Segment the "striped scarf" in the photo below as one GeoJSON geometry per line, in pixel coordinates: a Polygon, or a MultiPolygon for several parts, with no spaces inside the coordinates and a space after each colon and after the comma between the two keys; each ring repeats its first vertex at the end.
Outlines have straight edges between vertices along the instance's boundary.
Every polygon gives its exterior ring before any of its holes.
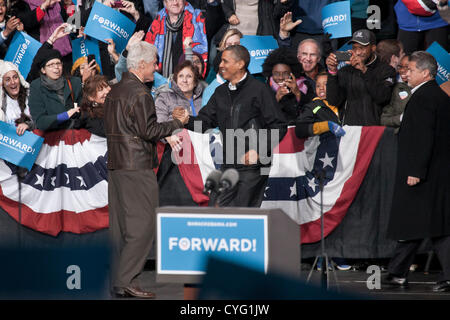
{"type": "Polygon", "coordinates": [[[184,10],[178,18],[175,24],[171,24],[169,15],[166,16],[165,21],[166,30],[165,33],[164,49],[163,54],[163,65],[162,63],[163,71],[163,76],[168,77],[172,74],[173,70],[173,52],[172,47],[174,43],[174,35],[176,38],[176,33],[182,29],[183,22],[184,18],[184,10]]]}

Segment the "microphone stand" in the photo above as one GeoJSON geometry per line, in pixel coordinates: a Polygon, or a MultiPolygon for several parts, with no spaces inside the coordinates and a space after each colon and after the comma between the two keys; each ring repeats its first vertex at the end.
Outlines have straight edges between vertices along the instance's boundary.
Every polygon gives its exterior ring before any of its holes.
{"type": "Polygon", "coordinates": [[[331,271],[334,277],[336,284],[337,290],[339,293],[339,286],[335,269],[332,262],[329,259],[325,249],[324,224],[323,199],[323,192],[325,175],[325,171],[322,169],[316,173],[315,178],[319,180],[320,203],[321,230],[321,255],[316,256],[315,260],[307,278],[307,283],[309,282],[312,274],[320,258],[322,262],[321,275],[321,282],[320,280],[322,290],[329,290],[330,288],[329,277],[328,272],[331,271]],[[328,270],[329,265],[332,270],[328,270]]]}

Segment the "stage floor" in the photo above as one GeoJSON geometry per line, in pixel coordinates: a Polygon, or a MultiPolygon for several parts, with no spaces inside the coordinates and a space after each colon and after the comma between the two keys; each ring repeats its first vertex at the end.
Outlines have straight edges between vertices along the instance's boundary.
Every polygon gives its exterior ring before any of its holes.
{"type": "MultiPolygon", "coordinates": [[[[430,271],[429,275],[421,271],[411,272],[409,278],[409,289],[403,289],[381,285],[381,289],[368,289],[367,284],[367,279],[371,275],[361,270],[355,271],[351,271],[336,271],[336,276],[338,281],[338,285],[341,292],[346,292],[355,294],[361,297],[366,297],[370,299],[393,300],[450,300],[450,292],[444,293],[435,293],[431,291],[432,287],[439,278],[439,274],[435,271],[430,271]]],[[[140,279],[142,287],[156,293],[157,300],[184,300],[184,285],[171,283],[158,283],[154,280],[156,274],[152,267],[147,266],[140,279]]],[[[319,286],[320,276],[320,271],[314,271],[310,282],[319,286]]],[[[301,271],[301,279],[306,281],[309,271],[306,267],[301,271]]],[[[334,279],[330,273],[330,287],[336,288],[334,279]]],[[[118,298],[122,300],[127,298],[118,298]]]]}

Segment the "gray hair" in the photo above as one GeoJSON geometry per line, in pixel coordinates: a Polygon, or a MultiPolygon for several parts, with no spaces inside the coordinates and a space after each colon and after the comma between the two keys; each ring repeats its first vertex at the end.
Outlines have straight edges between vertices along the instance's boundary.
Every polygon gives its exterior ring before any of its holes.
{"type": "Polygon", "coordinates": [[[127,58],[127,69],[138,69],[139,63],[143,60],[148,63],[157,59],[157,48],[153,45],[145,41],[141,41],[138,43],[134,44],[129,48],[127,58]]]}
{"type": "Polygon", "coordinates": [[[299,44],[297,48],[297,54],[299,49],[304,43],[308,43],[309,42],[315,44],[318,49],[318,54],[320,58],[322,54],[322,52],[321,43],[315,39],[311,38],[307,38],[307,39],[302,40],[299,44]]]}
{"type": "Polygon", "coordinates": [[[437,63],[434,57],[429,53],[425,51],[416,51],[411,54],[410,58],[410,62],[416,62],[416,68],[422,71],[424,70],[428,70],[433,80],[436,77],[437,73],[437,63]]]}

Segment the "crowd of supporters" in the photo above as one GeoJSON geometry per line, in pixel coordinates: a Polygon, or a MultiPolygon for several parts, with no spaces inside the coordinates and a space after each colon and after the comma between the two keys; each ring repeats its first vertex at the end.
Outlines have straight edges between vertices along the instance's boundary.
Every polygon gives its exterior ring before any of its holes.
{"type": "MultiPolygon", "coordinates": [[[[235,67],[223,56],[228,48],[239,44],[243,37],[249,35],[273,36],[278,42],[280,48],[271,52],[263,64],[262,73],[252,75],[261,83],[245,82],[246,96],[239,101],[246,104],[261,103],[268,111],[272,105],[280,110],[271,113],[286,125],[296,125],[296,136],[303,138],[328,132],[340,136],[345,134],[343,125],[382,125],[396,128],[400,127],[405,107],[412,93],[407,81],[409,58],[413,52],[426,49],[435,41],[448,51],[449,10],[447,0],[432,2],[426,10],[419,11],[412,0],[384,1],[351,0],[353,37],[331,40],[330,35],[322,33],[321,8],[338,0],[138,0],[122,1],[104,0],[99,2],[121,12],[136,24],[135,32],[122,52],[117,52],[112,38],[99,43],[101,69],[94,59],[85,56],[73,62],[71,40],[85,36],[84,29],[95,0],[78,0],[75,5],[71,0],[0,0],[0,59],[4,58],[15,32],[24,32],[42,43],[26,80],[11,62],[0,61],[0,120],[16,125],[19,136],[27,130],[39,129],[43,131],[84,128],[99,136],[106,136],[103,122],[105,101],[112,86],[122,80],[122,74],[127,71],[127,54],[132,45],[145,41],[156,47],[158,63],[154,80],[145,84],[154,97],[157,121],[161,123],[173,120],[173,110],[178,107],[186,109],[191,117],[197,117],[202,109],[206,108],[199,118],[210,127],[220,127],[215,112],[220,109],[227,98],[224,90],[215,90],[228,81],[224,75],[233,73],[235,67]],[[370,4],[381,4],[381,28],[372,30],[367,29],[368,8],[370,4]],[[81,24],[75,32],[68,31],[68,18],[79,13],[81,24]],[[347,42],[352,46],[346,59],[338,49],[347,42]],[[260,87],[267,87],[269,91],[262,91],[260,87]]],[[[179,147],[178,137],[170,135],[164,138],[165,150],[161,162],[160,175],[178,174],[174,165],[169,163],[171,150],[179,147]]],[[[448,81],[440,87],[450,96],[450,86],[448,81]]],[[[193,204],[192,199],[187,199],[173,204],[193,204]]],[[[251,201],[251,206],[259,206],[258,201],[251,201]]],[[[164,199],[161,204],[171,204],[164,199]]],[[[162,200],[167,193],[161,192],[162,200]]]]}

